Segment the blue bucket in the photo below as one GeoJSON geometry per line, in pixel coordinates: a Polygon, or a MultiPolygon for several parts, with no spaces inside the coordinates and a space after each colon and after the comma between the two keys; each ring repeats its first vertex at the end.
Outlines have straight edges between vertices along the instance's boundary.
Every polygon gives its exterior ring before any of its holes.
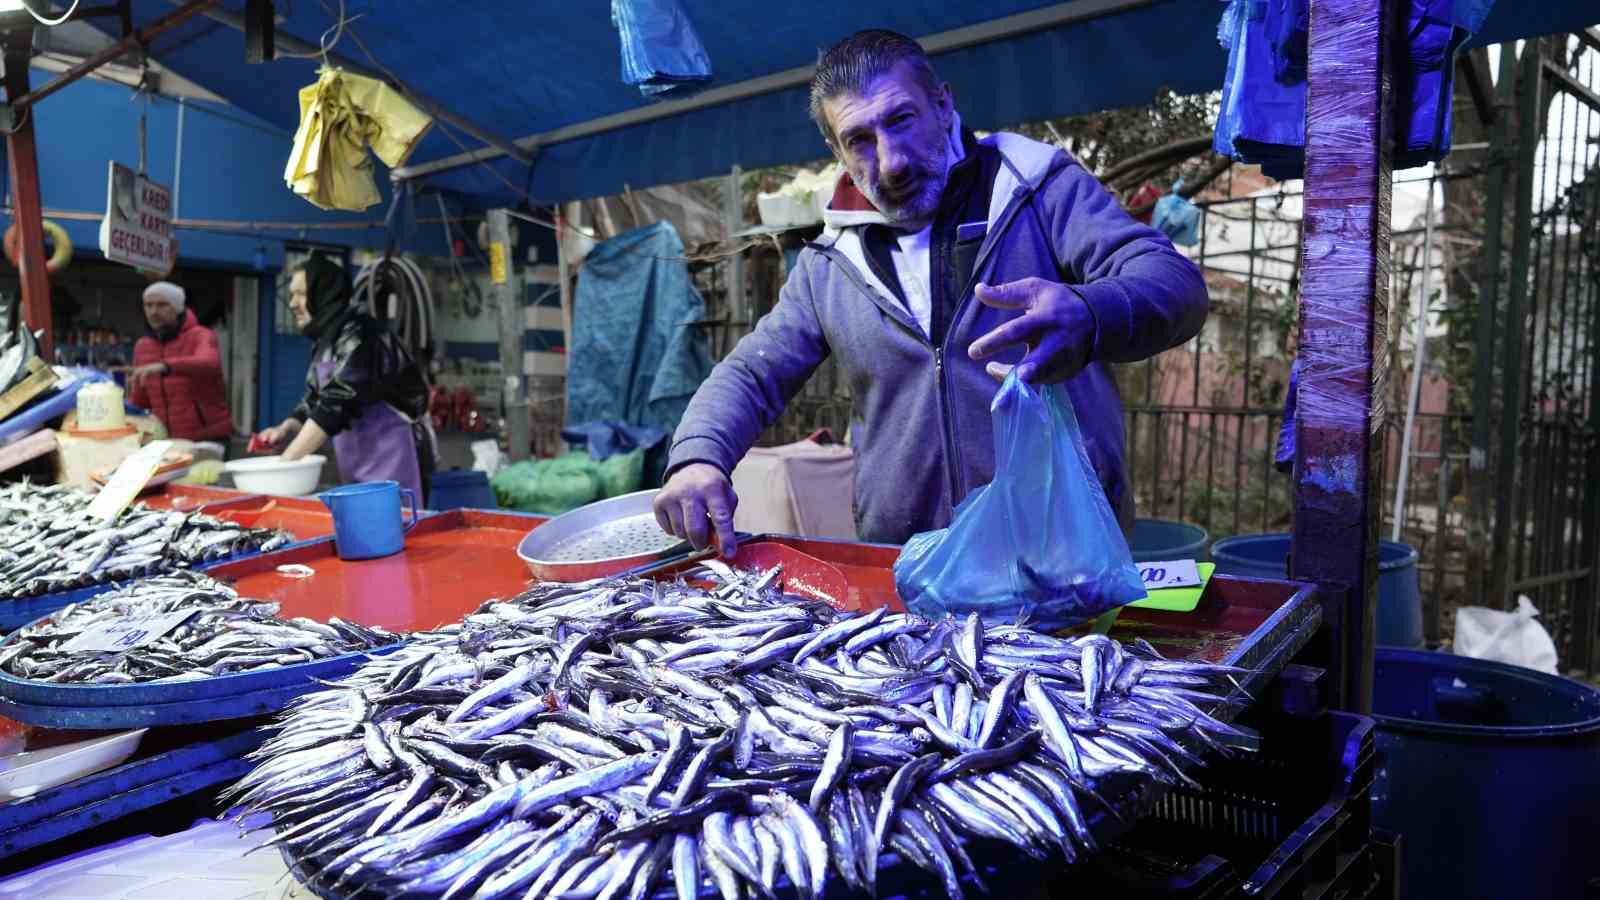
{"type": "Polygon", "coordinates": [[[1139,518],[1135,522],[1129,543],[1135,563],[1192,559],[1206,562],[1209,535],[1203,528],[1180,521],[1150,518],[1139,518]]]}
{"type": "Polygon", "coordinates": [[[375,481],[344,485],[316,495],[330,509],[334,523],[335,541],[339,558],[347,560],[358,560],[389,556],[404,548],[404,536],[417,522],[416,499],[414,492],[393,481],[375,481]],[[402,517],[401,503],[402,495],[410,512],[410,521],[402,517]]]}
{"type": "Polygon", "coordinates": [[[1403,834],[1399,896],[1411,898],[1583,898],[1591,880],[1600,878],[1600,854],[1596,854],[1593,821],[1600,804],[1600,691],[1575,681],[1520,667],[1439,653],[1382,648],[1376,651],[1374,703],[1379,763],[1372,795],[1373,824],[1403,834]]]}
{"type": "Polygon", "coordinates": [[[440,511],[462,508],[497,509],[498,505],[487,475],[483,472],[474,470],[449,470],[434,473],[431,477],[428,505],[429,509],[440,511]]]}
{"type": "MultiPolygon", "coordinates": [[[[1405,544],[1381,539],[1379,543],[1376,626],[1377,644],[1414,648],[1422,647],[1423,637],[1417,551],[1405,544]]],[[[1217,541],[1211,548],[1216,573],[1280,579],[1288,577],[1287,560],[1291,545],[1291,534],[1281,533],[1234,536],[1217,541]]]]}

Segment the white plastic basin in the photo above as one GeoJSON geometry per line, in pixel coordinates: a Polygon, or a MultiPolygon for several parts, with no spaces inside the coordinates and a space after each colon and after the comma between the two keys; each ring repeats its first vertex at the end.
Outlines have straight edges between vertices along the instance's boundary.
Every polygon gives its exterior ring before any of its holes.
{"type": "Polygon", "coordinates": [[[277,455],[234,460],[226,463],[223,469],[232,477],[235,487],[244,492],[285,496],[303,496],[316,491],[325,456],[310,455],[294,462],[285,462],[277,455]]]}

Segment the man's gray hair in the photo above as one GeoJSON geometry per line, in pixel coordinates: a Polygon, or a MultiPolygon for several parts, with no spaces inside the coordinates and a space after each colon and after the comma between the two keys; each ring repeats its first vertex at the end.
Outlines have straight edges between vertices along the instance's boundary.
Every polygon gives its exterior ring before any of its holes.
{"type": "Polygon", "coordinates": [[[887,73],[902,61],[909,63],[916,78],[931,100],[939,94],[942,85],[922,47],[913,39],[889,30],[869,29],[854,34],[820,53],[810,85],[810,114],[830,145],[836,139],[823,111],[824,102],[845,94],[862,92],[871,81],[887,73]]]}

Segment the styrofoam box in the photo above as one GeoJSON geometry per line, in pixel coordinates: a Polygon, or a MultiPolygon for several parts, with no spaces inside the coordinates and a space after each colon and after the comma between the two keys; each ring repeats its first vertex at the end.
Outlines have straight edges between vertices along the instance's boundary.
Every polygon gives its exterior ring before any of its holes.
{"type": "Polygon", "coordinates": [[[311,900],[315,897],[288,876],[280,854],[271,849],[244,855],[268,839],[273,832],[265,829],[243,834],[238,822],[205,820],[184,832],[166,836],[137,838],[54,862],[0,882],[0,898],[24,900],[173,900],[178,897],[210,900],[311,900]]]}

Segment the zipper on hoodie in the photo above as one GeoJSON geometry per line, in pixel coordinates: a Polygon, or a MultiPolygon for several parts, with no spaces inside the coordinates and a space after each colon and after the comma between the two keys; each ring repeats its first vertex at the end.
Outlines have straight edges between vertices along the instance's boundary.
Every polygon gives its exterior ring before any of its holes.
{"type": "MultiPolygon", "coordinates": [[[[914,326],[905,329],[934,352],[936,395],[942,421],[940,427],[945,453],[945,463],[947,482],[951,492],[951,508],[960,503],[956,444],[948,392],[944,376],[944,350],[919,328],[914,326]]],[[[832,247],[812,244],[812,246],[835,263],[857,288],[869,297],[881,308],[893,309],[878,293],[865,283],[851,262],[832,247]]],[[[905,327],[896,316],[890,316],[893,320],[905,327]]]]}
{"type": "Polygon", "coordinates": [[[945,352],[943,347],[934,347],[936,388],[940,404],[946,453],[946,467],[951,496],[952,511],[963,499],[959,489],[959,469],[956,456],[957,444],[953,426],[953,415],[949,400],[949,392],[945,382],[943,361],[945,352]]]}

